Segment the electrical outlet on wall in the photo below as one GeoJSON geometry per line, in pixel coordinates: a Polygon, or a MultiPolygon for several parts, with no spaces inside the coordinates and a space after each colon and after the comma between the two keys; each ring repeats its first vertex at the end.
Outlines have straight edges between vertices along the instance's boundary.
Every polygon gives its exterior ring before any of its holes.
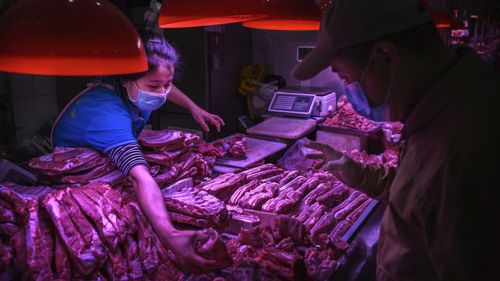
{"type": "Polygon", "coordinates": [[[298,46],[297,49],[297,54],[296,58],[298,62],[302,61],[307,55],[311,51],[315,48],[312,46],[298,46]]]}

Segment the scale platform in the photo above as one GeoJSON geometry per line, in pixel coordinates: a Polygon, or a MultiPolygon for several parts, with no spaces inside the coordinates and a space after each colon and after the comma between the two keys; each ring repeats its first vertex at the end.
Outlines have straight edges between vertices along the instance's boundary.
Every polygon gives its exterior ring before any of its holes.
{"type": "MultiPolygon", "coordinates": [[[[215,163],[215,166],[224,166],[217,169],[221,171],[228,172],[232,171],[234,168],[241,169],[245,169],[286,148],[287,146],[285,143],[260,139],[248,136],[246,136],[247,153],[247,157],[242,159],[238,159],[231,157],[226,156],[222,158],[218,158],[215,163]]],[[[230,143],[232,136],[229,136],[222,139],[230,143]]]]}
{"type": "Polygon", "coordinates": [[[303,137],[315,130],[320,120],[299,118],[283,117],[271,117],[251,128],[247,129],[247,134],[251,135],[268,137],[273,138],[277,138],[289,140],[295,140],[303,137]]]}

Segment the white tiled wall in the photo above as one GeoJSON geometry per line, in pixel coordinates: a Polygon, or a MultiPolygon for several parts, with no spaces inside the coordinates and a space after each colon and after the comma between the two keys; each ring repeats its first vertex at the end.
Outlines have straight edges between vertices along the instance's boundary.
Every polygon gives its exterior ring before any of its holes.
{"type": "Polygon", "coordinates": [[[43,124],[52,118],[56,117],[57,113],[57,102],[55,77],[49,76],[40,76],[16,74],[6,74],[8,77],[14,114],[14,121],[17,128],[16,133],[17,141],[20,142],[25,139],[29,139],[37,133],[43,124]]]}

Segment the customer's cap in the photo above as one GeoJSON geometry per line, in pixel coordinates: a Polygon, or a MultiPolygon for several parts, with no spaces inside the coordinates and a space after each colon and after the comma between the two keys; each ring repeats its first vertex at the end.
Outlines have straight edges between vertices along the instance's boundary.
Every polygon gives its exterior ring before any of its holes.
{"type": "Polygon", "coordinates": [[[431,20],[423,6],[419,4],[419,0],[334,0],[323,16],[320,29],[317,40],[316,47],[305,57],[303,61],[292,70],[292,74],[296,79],[303,80],[309,79],[313,77],[321,71],[329,66],[330,61],[337,50],[384,37],[384,36],[400,32],[423,24],[431,20]]]}

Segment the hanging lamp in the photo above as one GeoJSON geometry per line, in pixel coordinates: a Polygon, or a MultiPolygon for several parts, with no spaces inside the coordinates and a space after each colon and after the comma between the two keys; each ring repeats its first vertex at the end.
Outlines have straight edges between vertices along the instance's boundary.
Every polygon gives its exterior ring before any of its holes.
{"type": "Polygon", "coordinates": [[[243,22],[243,26],[251,28],[274,30],[319,30],[320,26],[321,10],[314,0],[266,0],[263,1],[264,11],[268,16],[264,18],[256,20],[243,22]]]}
{"type": "Polygon", "coordinates": [[[102,75],[110,75],[142,72],[147,70],[147,60],[143,45],[137,32],[127,17],[106,0],[21,0],[4,13],[0,19],[0,71],[29,74],[73,76],[102,75]]]}
{"type": "Polygon", "coordinates": [[[201,0],[164,0],[160,11],[159,24],[160,28],[180,28],[206,26],[233,23],[265,17],[261,3],[262,0],[219,0],[215,1],[201,0]]]}
{"type": "Polygon", "coordinates": [[[452,27],[451,26],[453,21],[451,17],[448,14],[448,13],[443,10],[435,10],[437,11],[432,11],[429,13],[432,21],[438,29],[443,29],[452,27]]]}

